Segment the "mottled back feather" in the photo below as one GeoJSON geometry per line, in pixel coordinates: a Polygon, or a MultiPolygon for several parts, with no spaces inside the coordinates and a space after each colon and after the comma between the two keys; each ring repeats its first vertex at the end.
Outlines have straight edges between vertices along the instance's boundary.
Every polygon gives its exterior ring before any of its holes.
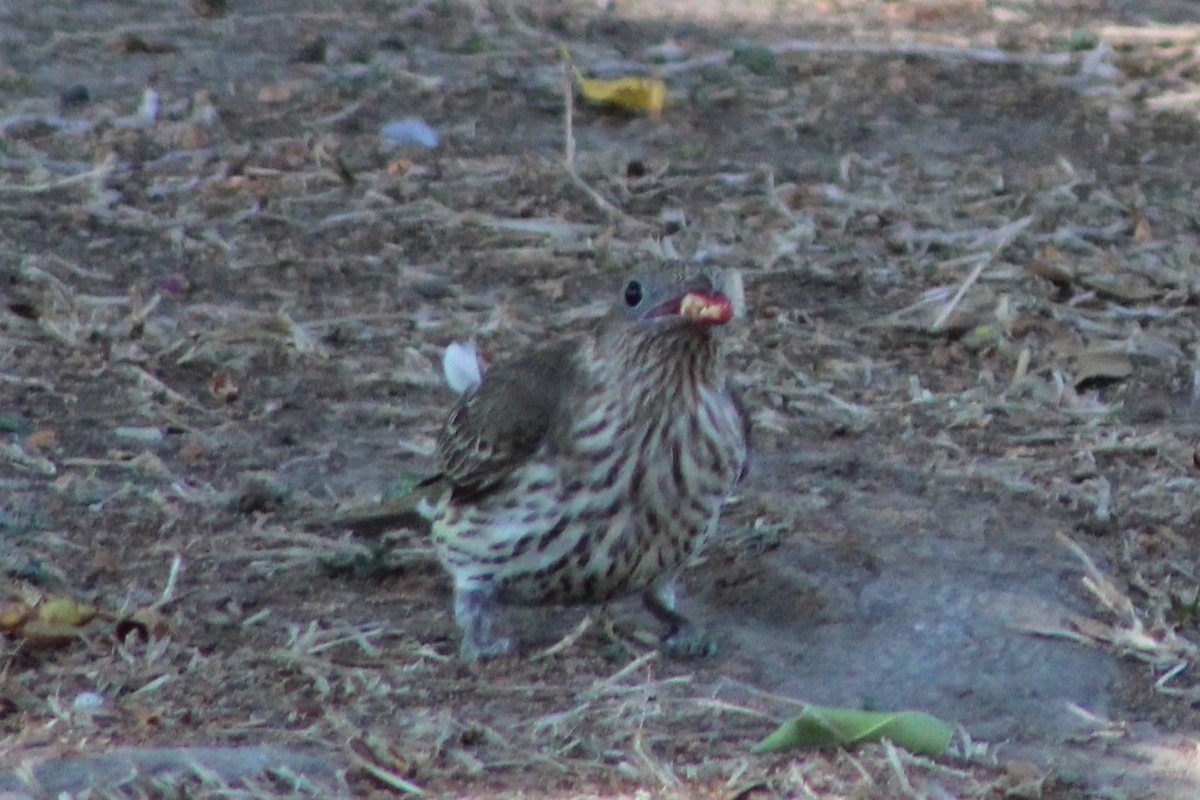
{"type": "Polygon", "coordinates": [[[457,499],[475,497],[495,487],[537,451],[554,431],[565,427],[571,384],[575,381],[577,343],[568,341],[541,348],[497,363],[487,372],[479,385],[463,394],[449,416],[438,440],[438,455],[457,499]]]}

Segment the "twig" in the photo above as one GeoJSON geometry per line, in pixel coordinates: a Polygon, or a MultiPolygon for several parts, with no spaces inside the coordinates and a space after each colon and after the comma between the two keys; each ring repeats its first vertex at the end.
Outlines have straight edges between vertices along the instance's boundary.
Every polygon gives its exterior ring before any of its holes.
{"type": "Polygon", "coordinates": [[[425,790],[410,782],[394,772],[372,762],[362,756],[352,747],[348,749],[352,762],[377,780],[398,791],[417,796],[425,795],[425,790]]]}
{"type": "Polygon", "coordinates": [[[622,221],[637,229],[645,230],[650,227],[646,223],[629,216],[587,183],[578,173],[575,168],[576,142],[574,135],[574,83],[572,66],[565,50],[560,49],[560,59],[563,65],[564,119],[564,170],[573,183],[579,188],[606,217],[622,221]]]}
{"type": "Polygon", "coordinates": [[[90,170],[56,180],[33,184],[0,184],[0,194],[39,194],[94,181],[108,177],[113,171],[116,162],[107,160],[90,170]]]}
{"type": "MultiPolygon", "coordinates": [[[[769,50],[777,55],[806,52],[826,54],[875,55],[887,57],[910,56],[975,61],[988,64],[1039,66],[1063,69],[1072,65],[1076,56],[1071,53],[1015,53],[989,48],[963,48],[914,42],[886,44],[856,43],[835,43],[807,40],[794,40],[767,46],[769,50]]],[[[726,63],[735,55],[733,50],[714,53],[661,67],[659,73],[669,75],[726,63]]]]}
{"type": "Polygon", "coordinates": [[[576,149],[573,127],[574,99],[574,92],[573,75],[570,61],[566,58],[561,58],[563,69],[564,110],[564,166],[568,171],[573,173],[576,149]]]}
{"type": "MultiPolygon", "coordinates": [[[[164,33],[197,28],[199,22],[189,15],[176,15],[176,22],[146,22],[121,25],[106,29],[94,29],[83,31],[56,31],[42,50],[53,50],[63,43],[116,40],[131,34],[164,33]]],[[[307,21],[312,22],[336,22],[344,24],[353,17],[341,11],[331,12],[302,12],[290,9],[284,12],[239,15],[238,20],[239,27],[260,23],[307,21]]],[[[398,25],[408,16],[401,12],[391,22],[398,25]]],[[[421,4],[422,11],[426,4],[421,4]]]]}
{"type": "Polygon", "coordinates": [[[54,385],[45,380],[41,379],[6,373],[0,373],[0,383],[12,384],[36,388],[54,396],[74,399],[74,395],[60,393],[55,389],[54,385]]]}
{"type": "Polygon", "coordinates": [[[155,606],[161,607],[166,605],[174,599],[182,566],[182,559],[180,555],[176,554],[173,559],[169,570],[167,582],[159,599],[155,606]]]}
{"type": "Polygon", "coordinates": [[[25,452],[18,443],[0,443],[0,458],[18,468],[33,471],[43,476],[50,477],[57,475],[57,467],[48,459],[42,456],[25,452]]]}
{"type": "Polygon", "coordinates": [[[894,744],[890,741],[885,739],[883,742],[886,754],[886,761],[892,769],[901,789],[907,796],[914,797],[918,796],[908,777],[900,760],[900,755],[894,744]]]}
{"type": "Polygon", "coordinates": [[[516,11],[512,0],[504,0],[498,4],[506,21],[511,25],[513,30],[527,39],[540,43],[554,40],[551,35],[538,30],[525,23],[519,16],[516,11]]]}
{"type": "Polygon", "coordinates": [[[130,365],[120,370],[128,376],[132,377],[140,383],[150,387],[151,391],[158,392],[170,400],[180,405],[208,415],[213,415],[212,410],[178,392],[170,387],[143,367],[135,365],[130,365]]]}
{"type": "Polygon", "coordinates": [[[1200,25],[1153,25],[1147,26],[1103,25],[1095,32],[1099,37],[1116,45],[1135,45],[1139,44],[1157,46],[1165,42],[1176,44],[1192,42],[1200,39],[1200,25]]]}
{"type": "Polygon", "coordinates": [[[1146,104],[1149,109],[1156,111],[1177,111],[1185,109],[1194,109],[1200,105],[1200,90],[1166,92],[1156,97],[1147,98],[1146,104]]]}
{"type": "Polygon", "coordinates": [[[930,327],[931,332],[940,332],[950,317],[961,302],[970,288],[978,279],[986,267],[993,263],[996,257],[1024,230],[1034,221],[1034,216],[1030,215],[997,229],[991,237],[990,247],[988,251],[977,255],[979,261],[961,284],[955,294],[944,306],[930,327]]]}
{"type": "Polygon", "coordinates": [[[990,254],[978,254],[976,265],[960,285],[958,289],[952,297],[943,307],[931,325],[930,330],[934,333],[940,332],[963,299],[969,289],[977,280],[985,268],[993,261],[990,254]]]}
{"type": "Polygon", "coordinates": [[[693,698],[689,701],[696,706],[714,711],[739,714],[774,723],[778,725],[780,721],[776,716],[751,708],[726,701],[703,698],[693,698]]]}
{"type": "Polygon", "coordinates": [[[543,660],[566,650],[573,646],[594,624],[591,615],[584,618],[575,628],[553,645],[533,655],[532,660],[543,660]]]}
{"type": "MultiPolygon", "coordinates": [[[[631,750],[661,785],[668,788],[677,789],[682,785],[669,764],[653,756],[646,747],[645,739],[641,723],[638,728],[633,738],[631,750]]],[[[643,705],[642,710],[643,722],[648,709],[643,705]]]]}
{"type": "Polygon", "coordinates": [[[645,224],[628,216],[582,179],[571,165],[567,165],[565,171],[574,184],[585,193],[597,208],[608,217],[624,219],[644,228],[645,224]]]}
{"type": "Polygon", "coordinates": [[[639,670],[645,665],[659,657],[659,652],[654,649],[639,656],[607,678],[596,680],[589,694],[596,695],[602,690],[610,690],[626,677],[639,670]]]}

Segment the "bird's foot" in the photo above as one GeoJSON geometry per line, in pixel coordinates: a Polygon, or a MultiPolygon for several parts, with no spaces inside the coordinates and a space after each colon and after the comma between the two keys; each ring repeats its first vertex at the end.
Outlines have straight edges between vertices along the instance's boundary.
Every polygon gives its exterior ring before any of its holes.
{"type": "Polygon", "coordinates": [[[666,655],[678,658],[712,657],[717,653],[717,642],[702,626],[691,622],[676,610],[676,595],[673,579],[666,578],[657,582],[645,591],[642,598],[645,606],[656,618],[668,625],[669,631],[662,641],[660,650],[666,655]]]}
{"type": "Polygon", "coordinates": [[[702,626],[689,623],[670,633],[663,640],[660,648],[663,654],[673,658],[687,659],[698,658],[707,658],[715,656],[718,651],[718,644],[715,638],[702,626]]]}
{"type": "Polygon", "coordinates": [[[485,660],[509,654],[514,650],[514,644],[511,638],[502,637],[483,642],[475,641],[469,636],[464,636],[459,651],[460,658],[465,661],[476,661],[485,660]]]}

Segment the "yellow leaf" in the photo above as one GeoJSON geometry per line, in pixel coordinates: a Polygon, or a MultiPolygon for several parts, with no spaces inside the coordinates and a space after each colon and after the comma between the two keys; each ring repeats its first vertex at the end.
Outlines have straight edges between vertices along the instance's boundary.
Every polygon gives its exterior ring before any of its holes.
{"type": "Polygon", "coordinates": [[[37,617],[40,622],[55,626],[72,627],[80,627],[88,623],[95,618],[98,612],[94,607],[63,597],[54,597],[46,600],[37,607],[37,617]]]}
{"type": "Polygon", "coordinates": [[[654,78],[630,77],[608,80],[586,78],[575,66],[567,49],[559,44],[559,56],[569,67],[581,94],[588,102],[605,105],[631,112],[646,112],[656,118],[660,115],[666,101],[666,87],[664,81],[654,78]]]}
{"type": "Polygon", "coordinates": [[[608,105],[627,111],[645,111],[655,118],[660,115],[666,101],[666,87],[662,80],[650,78],[629,77],[612,80],[591,79],[576,77],[580,92],[587,101],[594,103],[608,105]]]}
{"type": "Polygon", "coordinates": [[[37,619],[33,619],[24,624],[17,633],[23,647],[33,650],[49,650],[63,647],[78,641],[82,635],[78,628],[72,626],[46,622],[37,619]]]}
{"type": "Polygon", "coordinates": [[[34,612],[31,606],[21,601],[8,601],[0,605],[0,630],[10,633],[14,633],[33,616],[34,612]]]}

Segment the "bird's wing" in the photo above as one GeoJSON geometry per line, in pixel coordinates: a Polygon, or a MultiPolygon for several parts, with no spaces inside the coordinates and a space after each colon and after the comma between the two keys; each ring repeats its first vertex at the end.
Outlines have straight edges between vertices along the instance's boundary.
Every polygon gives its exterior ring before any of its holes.
{"type": "Polygon", "coordinates": [[[743,391],[739,385],[731,381],[727,381],[726,389],[731,399],[739,418],[746,448],[746,458],[740,466],[738,478],[736,482],[740,483],[749,473],[753,456],[752,430],[752,422],[744,402],[743,391]]]}
{"type": "Polygon", "coordinates": [[[570,409],[569,399],[576,380],[577,344],[565,343],[543,348],[493,365],[486,373],[481,383],[463,394],[447,419],[438,441],[438,450],[443,474],[457,494],[474,496],[494,488],[531,457],[563,423],[570,409]]]}

